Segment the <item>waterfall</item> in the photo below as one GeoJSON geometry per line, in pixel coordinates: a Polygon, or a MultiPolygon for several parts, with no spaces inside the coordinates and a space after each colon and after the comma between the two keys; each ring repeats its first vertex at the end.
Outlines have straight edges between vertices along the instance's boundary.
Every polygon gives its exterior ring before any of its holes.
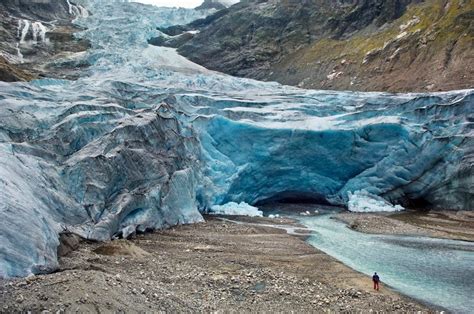
{"type": "Polygon", "coordinates": [[[32,25],[33,40],[34,42],[38,42],[38,36],[43,43],[45,41],[45,37],[47,30],[47,28],[40,22],[34,22],[32,25]]]}
{"type": "Polygon", "coordinates": [[[23,30],[22,28],[21,34],[20,43],[24,43],[25,41],[25,39],[28,33],[28,31],[30,27],[30,21],[29,21],[25,19],[21,21],[22,26],[23,24],[23,30]]]}
{"type": "Polygon", "coordinates": [[[21,32],[22,22],[23,21],[19,19],[18,21],[17,34],[17,38],[20,38],[21,32]]]}
{"type": "Polygon", "coordinates": [[[20,45],[18,42],[16,45],[17,57],[20,63],[23,63],[24,61],[23,55],[20,50],[20,45]]]}
{"type": "Polygon", "coordinates": [[[34,22],[32,23],[28,20],[24,19],[18,21],[18,26],[17,35],[20,39],[20,43],[25,43],[26,39],[31,27],[31,32],[33,41],[36,43],[39,41],[45,42],[46,38],[46,33],[48,30],[46,26],[45,26],[40,22],[34,22]]]}
{"type": "Polygon", "coordinates": [[[71,4],[70,1],[71,0],[66,0],[68,5],[68,10],[69,14],[74,16],[79,17],[85,18],[89,16],[89,14],[87,10],[83,7],[80,5],[71,4]]]}
{"type": "Polygon", "coordinates": [[[24,57],[21,51],[20,45],[26,43],[26,38],[29,32],[31,27],[32,38],[34,43],[38,43],[38,41],[45,42],[46,40],[46,33],[48,29],[40,22],[33,22],[32,24],[29,20],[24,19],[18,20],[17,37],[19,41],[16,45],[16,53],[17,51],[16,58],[17,62],[22,63],[24,62],[24,57]]]}
{"type": "Polygon", "coordinates": [[[72,6],[69,0],[66,0],[66,1],[68,5],[68,11],[70,15],[74,14],[72,12],[72,6]]]}

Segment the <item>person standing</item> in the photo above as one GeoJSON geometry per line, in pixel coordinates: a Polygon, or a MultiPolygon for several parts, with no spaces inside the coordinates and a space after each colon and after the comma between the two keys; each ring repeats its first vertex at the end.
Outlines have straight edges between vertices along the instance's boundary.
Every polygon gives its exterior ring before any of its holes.
{"type": "Polygon", "coordinates": [[[379,290],[379,286],[380,278],[376,272],[375,272],[373,276],[372,275],[372,279],[374,284],[374,290],[380,291],[379,290]]]}

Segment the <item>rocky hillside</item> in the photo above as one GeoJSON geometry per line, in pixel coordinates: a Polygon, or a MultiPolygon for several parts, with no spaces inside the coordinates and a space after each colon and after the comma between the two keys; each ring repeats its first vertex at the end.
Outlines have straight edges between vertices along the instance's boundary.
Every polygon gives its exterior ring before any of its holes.
{"type": "Polygon", "coordinates": [[[74,77],[76,71],[82,65],[74,63],[74,54],[85,50],[90,46],[87,41],[74,38],[73,34],[79,30],[72,22],[76,17],[89,15],[87,11],[80,6],[65,0],[56,1],[50,0],[1,0],[0,5],[0,81],[22,81],[44,76],[53,77],[74,77]]]}
{"type": "Polygon", "coordinates": [[[217,13],[216,17],[182,27],[181,31],[200,30],[191,34],[188,32],[177,40],[176,28],[162,31],[175,37],[162,39],[160,44],[177,47],[180,53],[194,61],[209,68],[238,76],[277,81],[283,83],[308,88],[395,91],[432,91],[458,89],[474,87],[474,2],[469,0],[337,0],[315,0],[309,1],[279,0],[257,1],[247,0],[217,13]]]}

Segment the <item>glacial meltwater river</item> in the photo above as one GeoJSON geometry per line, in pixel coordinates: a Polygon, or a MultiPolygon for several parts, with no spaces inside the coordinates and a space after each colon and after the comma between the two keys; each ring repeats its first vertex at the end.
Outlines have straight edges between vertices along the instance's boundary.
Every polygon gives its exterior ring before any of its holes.
{"type": "Polygon", "coordinates": [[[308,240],[310,244],[339,260],[351,268],[368,275],[372,275],[375,270],[380,276],[383,284],[387,284],[402,293],[426,303],[457,313],[474,313],[474,243],[470,242],[440,239],[425,237],[365,234],[351,230],[346,225],[331,218],[332,214],[320,209],[321,214],[314,216],[300,216],[290,215],[312,230],[312,234],[308,240]]]}

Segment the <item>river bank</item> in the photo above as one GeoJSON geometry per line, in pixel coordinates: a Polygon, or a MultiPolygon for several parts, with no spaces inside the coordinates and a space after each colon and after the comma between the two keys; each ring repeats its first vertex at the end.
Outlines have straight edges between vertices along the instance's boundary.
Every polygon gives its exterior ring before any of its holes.
{"type": "MultiPolygon", "coordinates": [[[[95,243],[82,243],[77,250],[60,259],[60,270],[53,274],[0,282],[2,311],[74,311],[87,312],[144,311],[197,312],[201,311],[276,312],[366,311],[399,312],[430,311],[426,307],[383,286],[380,292],[373,292],[370,278],[347,267],[342,263],[307,244],[302,237],[288,235],[284,230],[253,225],[237,224],[212,217],[206,217],[206,223],[181,226],[167,230],[138,236],[131,240],[119,240],[107,244],[95,243]]],[[[245,218],[247,222],[269,224],[290,224],[289,219],[245,218]]]]}
{"type": "Polygon", "coordinates": [[[313,216],[305,216],[297,219],[309,229],[314,230],[307,242],[350,267],[369,276],[376,270],[388,285],[408,296],[454,313],[471,313],[474,305],[471,294],[474,270],[474,243],[469,241],[462,241],[418,234],[412,231],[418,231],[414,225],[398,224],[383,215],[362,214],[358,215],[342,213],[343,217],[358,217],[356,225],[359,229],[368,230],[372,232],[360,232],[349,227],[338,218],[338,212],[313,216]]]}
{"type": "Polygon", "coordinates": [[[459,240],[474,242],[474,213],[467,211],[436,211],[424,212],[408,210],[403,212],[391,213],[357,213],[345,212],[335,215],[334,218],[345,223],[352,229],[356,231],[371,234],[385,234],[402,235],[425,236],[436,238],[459,240]]]}

